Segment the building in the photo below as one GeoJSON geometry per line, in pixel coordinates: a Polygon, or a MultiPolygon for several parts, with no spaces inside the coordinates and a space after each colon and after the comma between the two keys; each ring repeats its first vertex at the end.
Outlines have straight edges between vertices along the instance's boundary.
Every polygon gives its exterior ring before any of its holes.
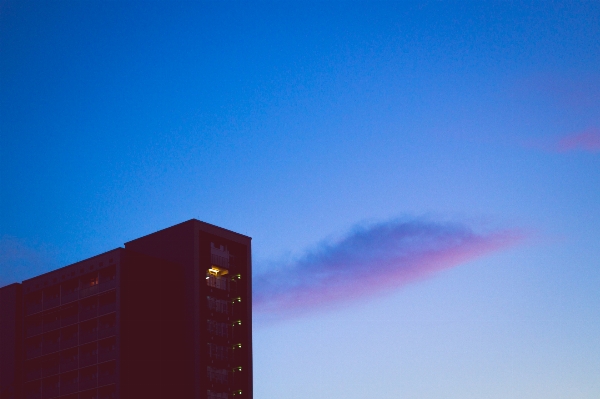
{"type": "Polygon", "coordinates": [[[194,219],[126,243],[124,246],[42,275],[0,289],[0,399],[121,399],[146,398],[233,399],[252,398],[251,238],[194,219]]]}

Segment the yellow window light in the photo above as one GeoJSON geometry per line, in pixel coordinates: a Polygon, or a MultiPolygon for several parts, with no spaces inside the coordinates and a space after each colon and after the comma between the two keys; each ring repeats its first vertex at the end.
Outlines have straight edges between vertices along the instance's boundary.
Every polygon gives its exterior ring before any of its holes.
{"type": "Polygon", "coordinates": [[[213,266],[206,271],[211,275],[216,276],[216,277],[225,275],[229,273],[227,269],[222,268],[213,265],[213,266]]]}

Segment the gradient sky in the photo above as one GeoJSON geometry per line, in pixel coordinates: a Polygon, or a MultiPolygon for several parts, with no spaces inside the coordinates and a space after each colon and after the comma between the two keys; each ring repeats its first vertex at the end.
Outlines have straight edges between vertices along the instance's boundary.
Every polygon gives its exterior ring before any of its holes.
{"type": "MultiPolygon", "coordinates": [[[[254,332],[255,399],[295,398],[436,398],[600,398],[600,2],[422,2],[273,2],[1,2],[0,8],[0,285],[24,279],[123,245],[127,241],[194,217],[253,237],[255,275],[276,277],[291,270],[299,280],[294,308],[306,306],[305,311],[272,320],[258,309],[254,332]],[[397,236],[375,234],[384,226],[397,226],[419,225],[423,246],[382,253],[377,236],[391,249],[397,236]],[[362,275],[371,279],[362,296],[337,295],[331,303],[321,289],[328,278],[359,291],[362,275]],[[381,289],[375,278],[387,279],[393,270],[383,259],[398,267],[408,254],[419,278],[399,279],[381,289]],[[501,232],[520,232],[510,245],[486,245],[501,232]],[[348,265],[327,261],[341,251],[349,257],[348,265]],[[449,259],[446,251],[454,245],[463,257],[449,259]],[[450,247],[438,240],[449,225],[450,247]],[[425,261],[431,253],[441,254],[435,267],[425,261]],[[324,269],[313,281],[306,276],[324,269]],[[335,280],[339,269],[348,279],[335,280]],[[367,236],[364,246],[351,244],[367,236]]],[[[286,303],[272,288],[260,291],[281,310],[286,303]]]]}

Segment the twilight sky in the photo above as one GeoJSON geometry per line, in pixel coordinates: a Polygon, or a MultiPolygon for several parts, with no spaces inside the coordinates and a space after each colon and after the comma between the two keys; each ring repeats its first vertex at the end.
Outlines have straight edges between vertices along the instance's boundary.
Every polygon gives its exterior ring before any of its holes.
{"type": "Polygon", "coordinates": [[[18,281],[123,245],[127,241],[194,217],[253,237],[256,306],[254,337],[255,399],[468,398],[599,398],[600,392],[600,2],[283,2],[172,2],[72,1],[33,2],[4,0],[0,2],[0,285],[18,281]]]}

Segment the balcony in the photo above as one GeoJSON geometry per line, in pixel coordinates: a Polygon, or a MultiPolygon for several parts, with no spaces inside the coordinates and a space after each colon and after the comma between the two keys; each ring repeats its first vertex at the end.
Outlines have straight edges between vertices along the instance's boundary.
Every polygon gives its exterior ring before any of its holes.
{"type": "Polygon", "coordinates": [[[116,359],[117,354],[116,345],[116,338],[112,338],[99,342],[99,348],[98,359],[99,363],[100,363],[116,359]]]}
{"type": "Polygon", "coordinates": [[[77,326],[74,326],[61,330],[61,338],[60,345],[61,349],[66,349],[71,348],[78,345],[78,335],[77,326]]]}
{"type": "Polygon", "coordinates": [[[79,393],[79,399],[97,399],[97,393],[95,389],[92,390],[79,393]]]}
{"type": "Polygon", "coordinates": [[[229,361],[233,359],[232,353],[232,349],[229,347],[207,343],[208,354],[209,358],[220,361],[229,361]]]}
{"type": "Polygon", "coordinates": [[[61,311],[61,326],[66,326],[77,323],[78,321],[78,309],[76,305],[70,305],[70,306],[66,308],[61,311]]]}
{"type": "Polygon", "coordinates": [[[106,338],[112,336],[116,335],[116,328],[114,324],[110,325],[111,324],[102,324],[101,322],[98,332],[98,339],[106,338]]]}
{"type": "Polygon", "coordinates": [[[216,288],[221,290],[228,291],[229,291],[229,288],[228,279],[224,277],[220,277],[209,275],[211,276],[206,276],[206,282],[207,286],[216,288]]]}
{"type": "Polygon", "coordinates": [[[79,365],[80,367],[84,367],[96,364],[97,362],[97,354],[95,353],[88,353],[84,354],[81,354],[80,359],[79,365]]]}
{"type": "Polygon", "coordinates": [[[116,311],[116,292],[110,292],[99,296],[99,315],[102,315],[116,311]]]}
{"type": "Polygon", "coordinates": [[[102,315],[117,311],[116,310],[116,303],[114,302],[111,303],[101,304],[99,308],[99,310],[98,314],[101,315],[102,315]]]}
{"type": "Polygon", "coordinates": [[[208,368],[207,366],[207,377],[209,381],[209,382],[213,383],[222,384],[227,384],[229,380],[229,373],[226,369],[222,369],[214,368],[209,366],[208,368]]]}
{"type": "Polygon", "coordinates": [[[56,293],[49,296],[45,296],[43,304],[43,309],[45,310],[50,309],[56,307],[60,305],[60,294],[56,293]]]}
{"type": "Polygon", "coordinates": [[[71,373],[61,375],[61,382],[60,387],[61,395],[65,395],[77,392],[78,390],[78,372],[73,372],[71,373]]]}
{"type": "Polygon", "coordinates": [[[76,300],[79,299],[79,293],[78,289],[74,288],[76,289],[67,290],[63,291],[61,298],[61,304],[66,304],[76,300]]]}
{"type": "Polygon", "coordinates": [[[42,386],[42,399],[49,399],[54,398],[59,396],[60,392],[60,386],[58,377],[53,377],[55,378],[50,378],[43,381],[42,386]]]}
{"type": "Polygon", "coordinates": [[[116,288],[116,280],[113,279],[105,282],[101,282],[99,285],[99,292],[102,292],[110,290],[116,288]]]}
{"type": "Polygon", "coordinates": [[[42,344],[41,337],[37,337],[26,341],[25,348],[25,353],[26,359],[31,359],[35,357],[41,356],[42,352],[42,344]]]}
{"type": "Polygon", "coordinates": [[[60,335],[55,333],[54,333],[50,335],[44,336],[43,341],[42,348],[42,353],[45,355],[50,353],[57,352],[60,348],[60,335]]]}
{"type": "Polygon", "coordinates": [[[112,289],[116,287],[116,268],[117,267],[113,266],[106,269],[100,271],[99,276],[99,288],[100,292],[103,292],[112,289]]]}
{"type": "Polygon", "coordinates": [[[115,361],[107,364],[99,366],[98,381],[99,386],[107,385],[116,383],[116,366],[115,361]]]}
{"type": "Polygon", "coordinates": [[[79,297],[82,298],[84,298],[98,293],[99,291],[98,285],[97,284],[86,288],[80,289],[79,293],[79,297]]]}
{"type": "Polygon", "coordinates": [[[116,389],[115,385],[111,385],[113,386],[104,387],[99,389],[98,392],[98,399],[115,399],[116,397],[116,389]]]}
{"type": "Polygon", "coordinates": [[[80,326],[80,330],[79,343],[82,344],[91,342],[97,340],[97,319],[89,322],[83,323],[80,326]]]}
{"type": "Polygon", "coordinates": [[[83,372],[82,371],[81,376],[79,382],[79,390],[85,390],[95,388],[97,385],[97,375],[95,370],[90,374],[83,372]]]}
{"type": "Polygon", "coordinates": [[[42,377],[46,377],[55,375],[59,373],[59,360],[58,356],[52,356],[52,357],[42,360],[42,377]]]}
{"type": "Polygon", "coordinates": [[[78,352],[76,348],[71,350],[62,352],[60,360],[60,366],[61,372],[65,372],[77,369],[78,367],[78,352]]]}
{"type": "Polygon", "coordinates": [[[228,399],[229,397],[228,393],[222,392],[216,392],[209,390],[207,392],[207,399],[228,399]]]}
{"type": "Polygon", "coordinates": [[[26,382],[34,380],[42,378],[41,377],[41,364],[37,361],[33,361],[26,365],[25,370],[25,380],[26,382]]]}
{"type": "Polygon", "coordinates": [[[97,317],[97,304],[94,297],[94,301],[87,301],[80,303],[80,305],[79,320],[82,321],[97,317]]]}
{"type": "Polygon", "coordinates": [[[41,384],[40,380],[35,382],[26,384],[25,387],[25,399],[41,399],[41,384]]]}
{"type": "Polygon", "coordinates": [[[26,303],[25,307],[26,311],[26,315],[28,315],[39,312],[43,310],[43,306],[41,301],[37,302],[26,303]]]}
{"type": "Polygon", "coordinates": [[[25,337],[29,337],[40,334],[43,332],[42,321],[41,319],[32,319],[34,320],[30,320],[26,321],[25,332],[25,337]]]}
{"type": "Polygon", "coordinates": [[[44,315],[43,326],[43,331],[46,332],[54,330],[60,328],[60,317],[59,313],[53,313],[53,314],[45,316],[44,315]]]}

